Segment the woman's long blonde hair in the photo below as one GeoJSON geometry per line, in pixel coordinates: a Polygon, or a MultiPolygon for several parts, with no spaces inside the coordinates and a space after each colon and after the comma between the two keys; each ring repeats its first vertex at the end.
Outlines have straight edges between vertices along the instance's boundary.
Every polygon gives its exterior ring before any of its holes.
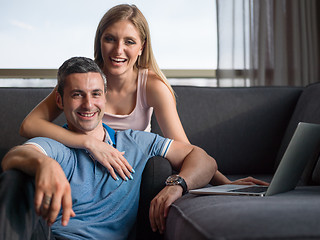
{"type": "Polygon", "coordinates": [[[96,31],[94,46],[94,55],[95,61],[102,70],[104,65],[101,50],[101,37],[103,33],[108,27],[117,22],[123,20],[129,20],[138,30],[140,34],[142,44],[144,41],[144,48],[142,54],[138,58],[135,64],[135,67],[140,68],[144,68],[151,69],[163,82],[167,86],[175,101],[175,95],[173,90],[167,79],[163,73],[160,69],[155,59],[152,49],[151,45],[150,32],[149,27],[147,21],[144,16],[138,8],[134,5],[125,4],[121,4],[114,7],[107,11],[100,21],[96,31]]]}

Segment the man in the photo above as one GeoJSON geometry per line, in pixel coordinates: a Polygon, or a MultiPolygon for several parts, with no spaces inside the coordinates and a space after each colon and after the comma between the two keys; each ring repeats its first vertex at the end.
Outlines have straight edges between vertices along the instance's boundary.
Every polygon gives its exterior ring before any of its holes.
{"type": "Polygon", "coordinates": [[[34,201],[35,211],[46,220],[55,236],[70,239],[127,239],[135,221],[138,207],[139,193],[142,172],[148,159],[156,155],[166,157],[174,168],[179,171],[179,176],[174,176],[168,180],[168,184],[157,196],[152,202],[150,208],[150,222],[153,230],[164,231],[165,219],[171,204],[189,189],[200,187],[208,183],[217,169],[215,160],[209,156],[201,149],[197,147],[163,138],[155,134],[131,130],[116,132],[102,123],[102,117],[104,112],[106,97],[105,77],[99,68],[90,58],[75,57],[68,60],[59,68],[58,77],[58,84],[57,105],[63,110],[67,120],[68,130],[93,136],[112,145],[125,154],[126,159],[135,171],[129,180],[114,180],[106,169],[98,162],[94,160],[88,152],[82,149],[69,148],[60,143],[48,138],[35,138],[28,141],[23,145],[16,147],[9,151],[2,161],[3,170],[15,168],[35,177],[35,192],[34,201]]]}

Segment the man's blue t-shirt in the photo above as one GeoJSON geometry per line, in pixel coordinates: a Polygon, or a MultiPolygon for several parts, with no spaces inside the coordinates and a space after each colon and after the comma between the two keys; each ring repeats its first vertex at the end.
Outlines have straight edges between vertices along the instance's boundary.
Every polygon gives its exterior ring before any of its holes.
{"type": "Polygon", "coordinates": [[[165,156],[171,144],[172,140],[164,138],[158,135],[151,133],[130,130],[115,132],[104,124],[106,130],[107,141],[111,143],[121,152],[125,152],[124,156],[132,167],[135,169],[132,180],[125,181],[121,179],[117,181],[112,178],[107,169],[98,162],[93,160],[86,150],[70,148],[54,140],[46,138],[33,138],[26,143],[38,146],[45,154],[54,159],[60,164],[71,186],[73,210],[77,215],[69,220],[69,224],[64,228],[61,224],[62,212],[60,211],[56,221],[52,226],[52,230],[55,235],[61,236],[71,239],[127,239],[136,219],[139,201],[140,185],[143,170],[149,158],[155,156],[165,156]]]}

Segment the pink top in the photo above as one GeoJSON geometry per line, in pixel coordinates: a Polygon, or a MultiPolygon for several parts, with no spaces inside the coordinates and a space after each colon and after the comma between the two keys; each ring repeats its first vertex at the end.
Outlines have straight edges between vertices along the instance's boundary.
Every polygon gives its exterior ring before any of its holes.
{"type": "Polygon", "coordinates": [[[136,105],[133,111],[128,115],[120,115],[110,114],[105,112],[102,121],[109,126],[115,130],[124,130],[129,129],[145,131],[151,132],[151,117],[153,112],[153,108],[148,106],[146,96],[146,86],[148,73],[148,69],[139,69],[138,75],[137,90],[137,94],[136,105]]]}

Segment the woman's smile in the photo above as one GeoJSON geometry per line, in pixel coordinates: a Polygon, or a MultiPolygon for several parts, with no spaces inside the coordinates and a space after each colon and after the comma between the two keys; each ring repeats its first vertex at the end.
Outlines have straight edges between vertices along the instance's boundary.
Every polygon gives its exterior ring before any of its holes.
{"type": "Polygon", "coordinates": [[[131,22],[127,20],[123,20],[117,22],[113,24],[104,31],[101,37],[101,46],[102,56],[104,60],[104,68],[107,74],[120,75],[124,73],[132,70],[138,58],[138,56],[142,54],[143,46],[139,32],[135,26],[131,22]]]}

